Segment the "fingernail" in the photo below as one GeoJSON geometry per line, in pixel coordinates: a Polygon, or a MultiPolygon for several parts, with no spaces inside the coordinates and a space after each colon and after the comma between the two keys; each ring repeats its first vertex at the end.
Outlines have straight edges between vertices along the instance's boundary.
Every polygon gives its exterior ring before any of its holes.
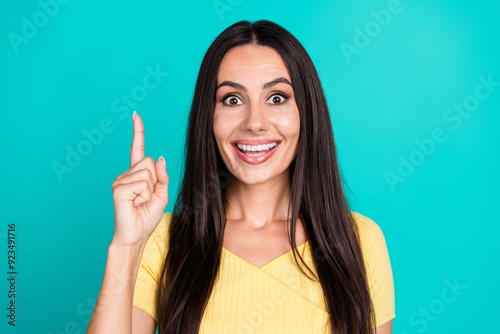
{"type": "Polygon", "coordinates": [[[134,109],[133,116],[133,123],[135,120],[135,118],[137,114],[135,110],[134,109]]]}
{"type": "Polygon", "coordinates": [[[160,156],[160,159],[162,159],[164,166],[165,170],[166,168],[166,162],[163,156],[160,156]]]}

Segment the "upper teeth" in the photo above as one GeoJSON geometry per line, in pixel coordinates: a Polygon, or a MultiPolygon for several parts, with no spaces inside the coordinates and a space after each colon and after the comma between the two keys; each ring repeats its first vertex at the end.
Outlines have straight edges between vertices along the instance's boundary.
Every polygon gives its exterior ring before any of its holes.
{"type": "Polygon", "coordinates": [[[246,151],[264,151],[274,147],[277,145],[277,141],[272,143],[261,145],[249,145],[237,144],[239,149],[246,151]]]}

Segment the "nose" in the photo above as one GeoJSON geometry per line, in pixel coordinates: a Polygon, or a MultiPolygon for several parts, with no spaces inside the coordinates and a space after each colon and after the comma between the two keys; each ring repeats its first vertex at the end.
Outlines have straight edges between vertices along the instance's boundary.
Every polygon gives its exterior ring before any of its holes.
{"type": "Polygon", "coordinates": [[[246,110],[244,118],[241,124],[241,131],[248,133],[262,133],[267,131],[269,127],[269,123],[264,106],[262,106],[258,103],[250,103],[246,110]]]}

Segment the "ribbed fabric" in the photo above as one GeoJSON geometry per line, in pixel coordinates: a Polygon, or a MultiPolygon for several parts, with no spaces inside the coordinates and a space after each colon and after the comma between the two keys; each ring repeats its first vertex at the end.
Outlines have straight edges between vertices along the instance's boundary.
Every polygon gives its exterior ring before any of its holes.
{"type": "MultiPolygon", "coordinates": [[[[264,334],[291,333],[316,333],[325,334],[329,333],[328,315],[320,284],[305,277],[295,263],[292,250],[258,268],[224,248],[219,278],[209,299],[200,327],[199,334],[218,333],[260,333],[264,334]]],[[[392,270],[384,236],[378,225],[370,219],[356,212],[352,212],[360,231],[362,252],[366,260],[370,290],[376,316],[376,327],[380,326],[395,317],[395,302],[392,270]]],[[[133,299],[133,305],[147,312],[157,320],[156,292],[168,242],[168,227],[173,215],[168,211],[163,217],[146,244],[139,267],[133,299]]],[[[309,241],[298,246],[298,250],[310,268],[316,273],[309,241]]],[[[302,266],[305,272],[311,275],[306,268],[302,266]]]]}

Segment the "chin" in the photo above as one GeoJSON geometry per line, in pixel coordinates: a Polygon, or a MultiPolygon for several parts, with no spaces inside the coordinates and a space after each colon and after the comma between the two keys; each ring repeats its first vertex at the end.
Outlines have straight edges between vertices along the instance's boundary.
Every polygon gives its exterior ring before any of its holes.
{"type": "Polygon", "coordinates": [[[268,182],[273,182],[278,180],[278,176],[281,174],[267,171],[264,173],[256,171],[252,172],[253,171],[249,171],[243,175],[240,173],[236,174],[235,176],[239,181],[248,185],[253,185],[262,184],[268,182]]]}

